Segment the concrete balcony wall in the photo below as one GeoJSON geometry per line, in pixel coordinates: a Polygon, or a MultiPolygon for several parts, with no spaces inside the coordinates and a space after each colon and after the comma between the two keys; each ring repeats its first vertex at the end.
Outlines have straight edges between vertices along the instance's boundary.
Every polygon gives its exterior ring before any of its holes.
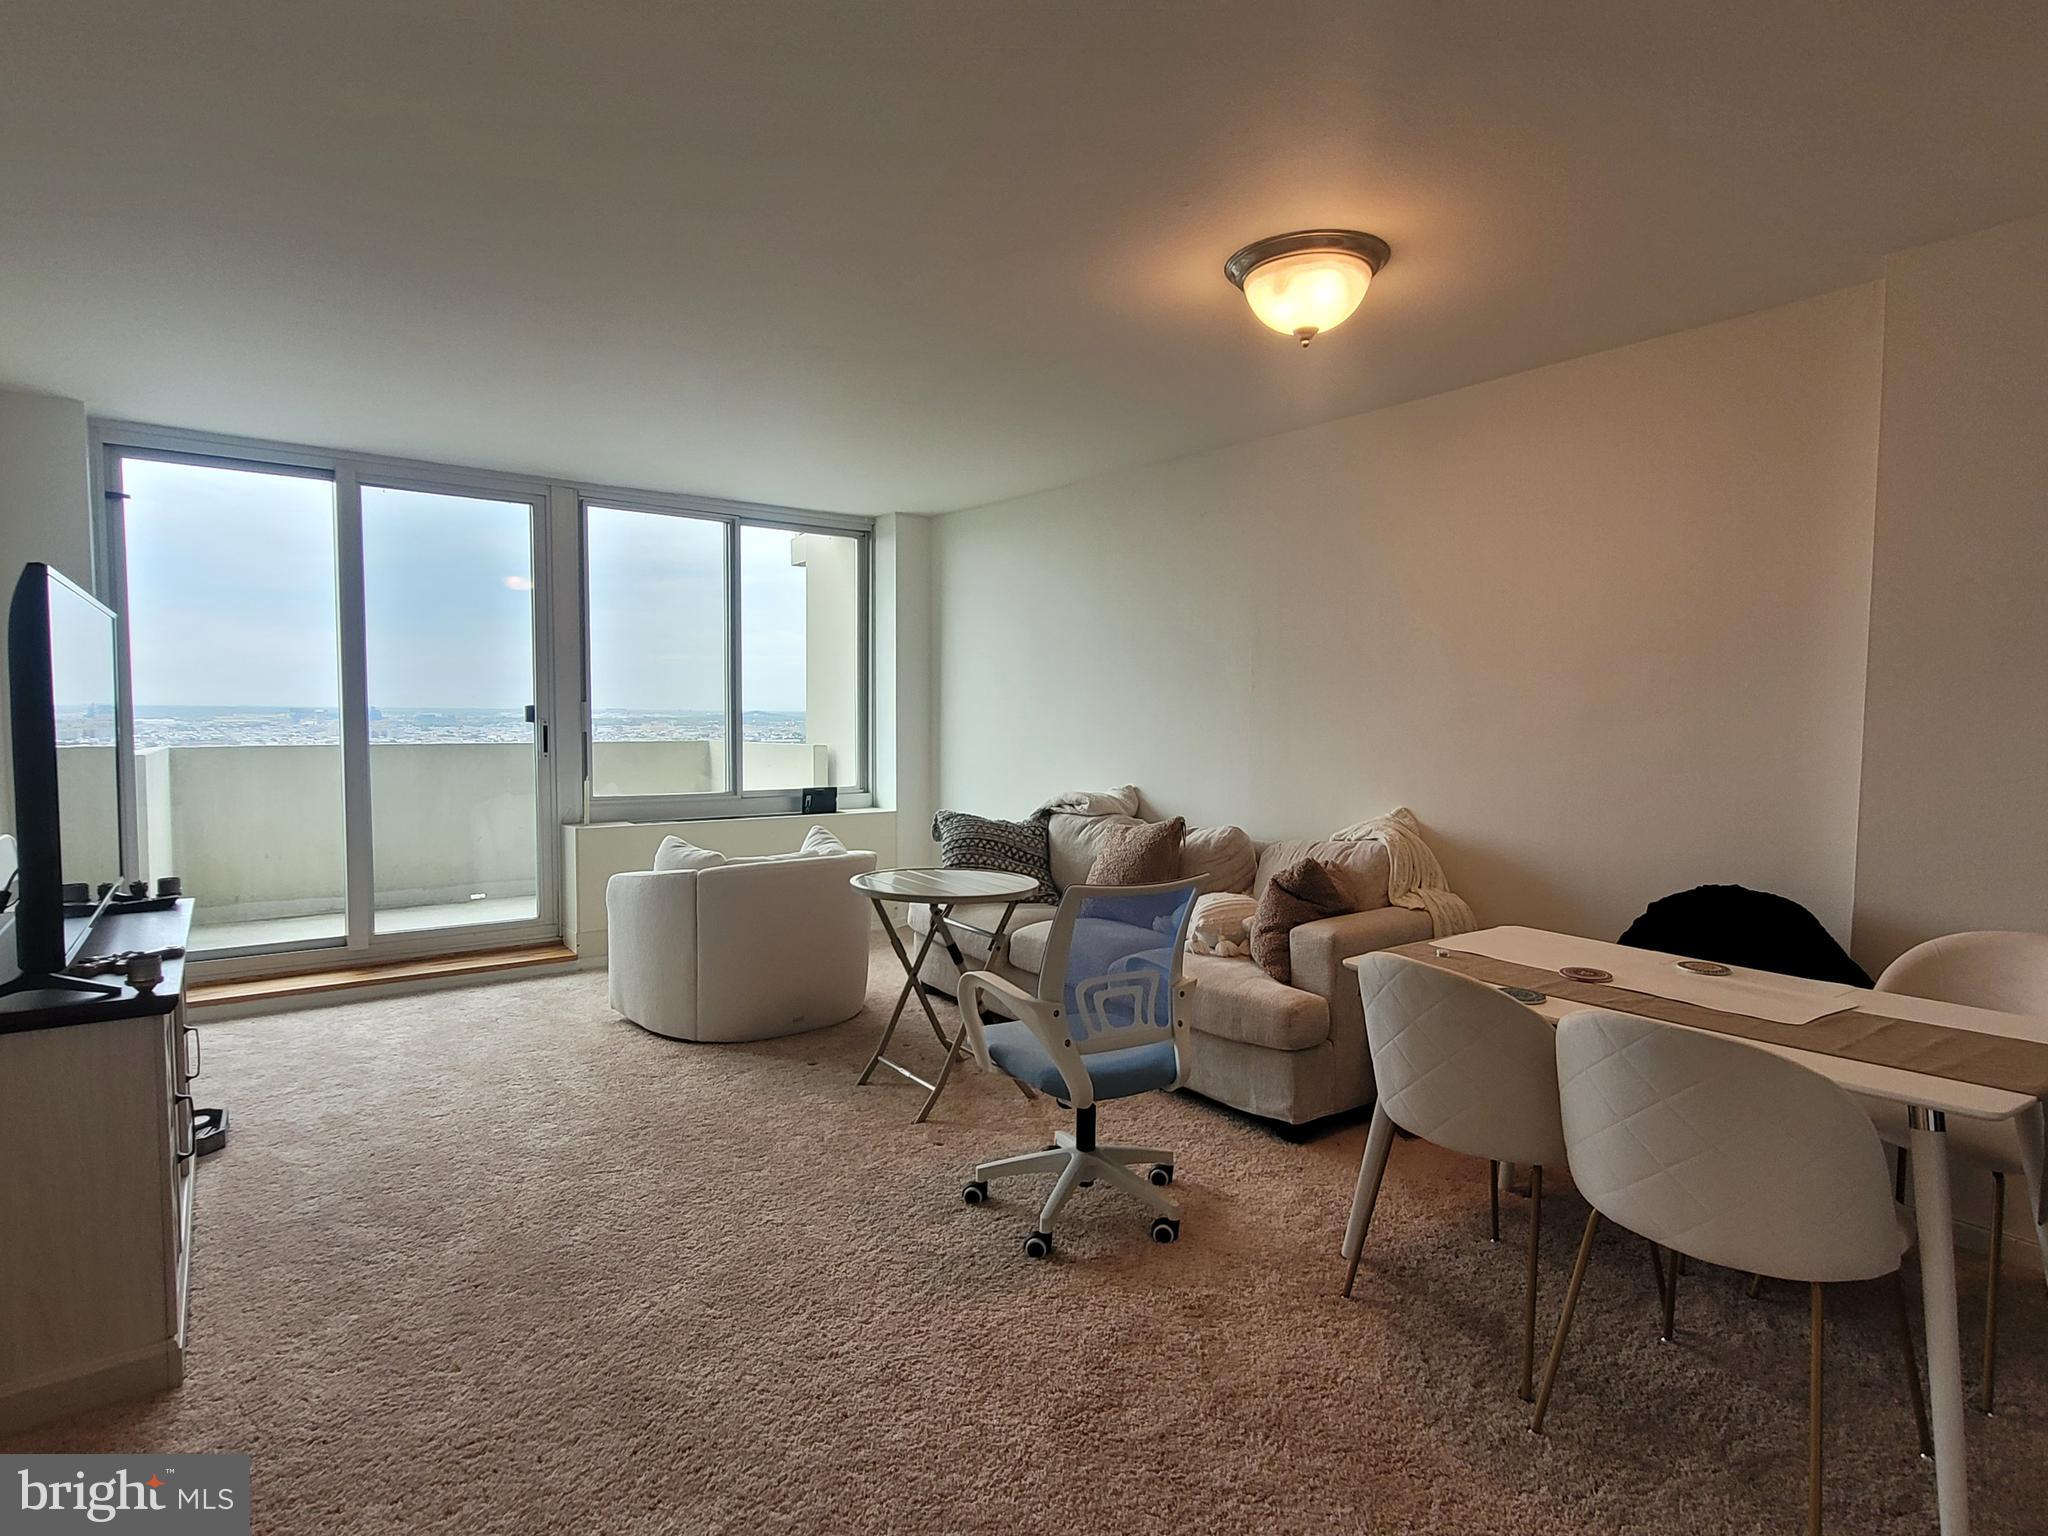
{"type": "MultiPolygon", "coordinates": [[[[724,740],[631,740],[593,742],[593,790],[600,796],[665,795],[723,792],[724,740]]],[[[745,782],[749,789],[793,789],[830,784],[831,752],[826,746],[783,742],[747,742],[742,745],[745,782]]]]}
{"type": "MultiPolygon", "coordinates": [[[[340,912],[346,887],[339,746],[261,745],[148,748],[137,756],[137,828],[145,878],[176,873],[214,923],[340,912]]],[[[534,755],[520,743],[379,743],[370,748],[378,905],[390,908],[534,894],[535,885],[534,755]]],[[[689,793],[710,790],[713,743],[698,741],[598,743],[606,793],[689,793]]],[[[793,743],[746,743],[744,768],[755,787],[827,783],[828,749],[793,743]]],[[[66,803],[111,805],[110,789],[103,802],[83,790],[66,803]]]]}

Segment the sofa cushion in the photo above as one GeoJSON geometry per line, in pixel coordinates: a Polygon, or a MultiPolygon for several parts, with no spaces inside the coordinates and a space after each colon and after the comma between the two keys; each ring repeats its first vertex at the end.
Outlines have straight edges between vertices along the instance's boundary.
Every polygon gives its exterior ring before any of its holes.
{"type": "Polygon", "coordinates": [[[1189,1028],[1204,1034],[1276,1050],[1306,1050],[1330,1038],[1329,1006],[1324,998],[1270,979],[1252,960],[1188,954],[1183,959],[1183,974],[1196,984],[1189,1000],[1189,1028]]]}
{"type": "Polygon", "coordinates": [[[1186,826],[1183,818],[1176,817],[1166,821],[1113,828],[1103,840],[1102,846],[1083,883],[1092,886],[1133,886],[1166,883],[1178,878],[1186,826]]]}
{"type": "Polygon", "coordinates": [[[1257,871],[1257,852],[1249,834],[1238,826],[1188,828],[1183,841],[1178,879],[1200,879],[1202,892],[1250,893],[1257,871]]]}
{"type": "Polygon", "coordinates": [[[1347,898],[1352,911],[1372,910],[1388,905],[1389,858],[1383,845],[1375,841],[1350,841],[1291,839],[1269,844],[1259,852],[1253,895],[1262,896],[1273,875],[1306,857],[1325,865],[1347,898]]]}
{"type": "MultiPolygon", "coordinates": [[[[987,960],[991,947],[988,935],[1002,917],[1004,904],[1000,903],[962,904],[953,909],[947,924],[966,956],[976,962],[987,960]]],[[[1047,903],[1020,903],[1013,916],[1007,934],[1014,937],[1022,927],[1044,924],[1047,928],[1058,907],[1047,903]]],[[[920,935],[930,930],[931,908],[920,903],[909,906],[909,926],[920,935]]],[[[1042,958],[1044,943],[1042,938],[1038,944],[1038,955],[1042,958]]],[[[1036,970],[1035,962],[1028,969],[1036,970]]]]}
{"type": "MultiPolygon", "coordinates": [[[[1010,933],[1009,962],[1012,966],[1035,976],[1041,971],[1048,940],[1053,926],[1052,920],[1048,918],[1019,927],[1014,921],[1010,933]]],[[[1019,918],[1023,916],[1027,909],[1019,908],[1019,918]]]]}
{"type": "Polygon", "coordinates": [[[1073,885],[1084,884],[1096,858],[1114,828],[1145,825],[1139,817],[1121,815],[1089,816],[1056,812],[1046,819],[1053,882],[1060,892],[1073,885]]]}

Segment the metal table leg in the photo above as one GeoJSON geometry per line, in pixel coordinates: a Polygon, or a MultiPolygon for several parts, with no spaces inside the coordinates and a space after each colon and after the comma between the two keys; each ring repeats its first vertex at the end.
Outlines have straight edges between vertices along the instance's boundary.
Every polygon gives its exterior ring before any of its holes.
{"type": "MultiPolygon", "coordinates": [[[[923,1123],[928,1118],[953,1070],[967,1038],[967,1025],[964,1015],[948,1047],[938,1076],[913,1123],[923,1123]]],[[[941,933],[949,955],[957,970],[963,972],[967,969],[962,952],[945,920],[951,909],[934,906],[932,910],[932,932],[941,933]]],[[[991,936],[990,963],[994,963],[1002,953],[1005,932],[1015,910],[1016,902],[1007,903],[991,936]]]]}
{"type": "MultiPolygon", "coordinates": [[[[900,938],[882,900],[870,898],[907,977],[872,1057],[856,1082],[865,1086],[878,1066],[885,1067],[928,1092],[913,1123],[926,1122],[954,1068],[967,1037],[965,1020],[950,1037],[940,1023],[921,978],[922,967],[935,941],[943,944],[958,970],[968,970],[966,959],[946,921],[951,904],[930,903],[931,923],[913,959],[900,938]],[[886,1051],[911,997],[915,996],[945,1054],[936,1080],[927,1080],[885,1055],[886,1051]]],[[[1000,954],[1006,930],[1018,903],[1008,902],[992,935],[991,956],[1000,954]]]]}
{"type": "MultiPolygon", "coordinates": [[[[934,1014],[919,982],[921,967],[937,934],[937,924],[926,934],[913,963],[897,933],[884,902],[873,898],[872,904],[896,954],[906,973],[906,980],[872,1057],[857,1080],[857,1086],[866,1085],[877,1065],[887,1066],[907,1076],[912,1076],[884,1055],[911,996],[916,994],[941,1044],[947,1039],[934,1014]]],[[[911,1078],[924,1086],[922,1079],[911,1078]]]]}

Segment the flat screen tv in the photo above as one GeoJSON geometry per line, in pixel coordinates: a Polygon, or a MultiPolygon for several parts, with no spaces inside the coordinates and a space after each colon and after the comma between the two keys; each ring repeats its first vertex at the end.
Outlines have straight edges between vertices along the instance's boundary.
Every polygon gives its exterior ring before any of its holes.
{"type": "Polygon", "coordinates": [[[46,564],[27,564],[13,593],[8,632],[10,707],[16,834],[20,853],[15,925],[19,965],[24,977],[53,975],[77,958],[122,871],[117,771],[117,704],[116,620],[113,612],[46,564]]]}

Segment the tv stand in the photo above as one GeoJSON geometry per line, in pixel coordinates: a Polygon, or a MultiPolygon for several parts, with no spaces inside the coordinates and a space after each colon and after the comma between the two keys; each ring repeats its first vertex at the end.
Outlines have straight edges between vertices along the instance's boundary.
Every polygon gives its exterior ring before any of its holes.
{"type": "MultiPolygon", "coordinates": [[[[185,1022],[183,958],[165,960],[163,980],[152,992],[138,992],[112,977],[18,976],[0,984],[0,1257],[0,1436],[62,1416],[174,1386],[182,1381],[197,1150],[191,1086],[200,1066],[196,1034],[185,1022]]],[[[185,944],[194,906],[185,898],[169,911],[144,913],[108,908],[87,940],[89,953],[117,953],[185,944]]],[[[11,937],[0,924],[0,951],[11,937]]]]}

